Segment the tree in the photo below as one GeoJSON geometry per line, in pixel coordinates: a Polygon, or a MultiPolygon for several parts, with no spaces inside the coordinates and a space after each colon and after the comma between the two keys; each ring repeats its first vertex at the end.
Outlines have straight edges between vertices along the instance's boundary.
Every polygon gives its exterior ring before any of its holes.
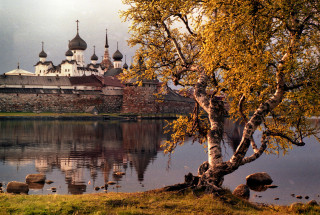
{"type": "Polygon", "coordinates": [[[286,151],[294,145],[303,146],[305,137],[318,135],[318,128],[311,126],[308,117],[319,115],[320,63],[320,3],[316,0],[226,0],[122,0],[130,8],[122,13],[125,20],[131,22],[131,37],[129,42],[132,46],[139,45],[135,57],[144,59],[145,70],[138,72],[134,69],[127,71],[123,78],[137,77],[141,79],[158,77],[166,85],[172,83],[184,89],[193,89],[195,101],[207,115],[207,120],[200,117],[197,109],[190,117],[181,117],[171,125],[173,132],[171,140],[166,143],[167,151],[171,152],[179,145],[183,144],[186,136],[192,136],[203,145],[206,141],[208,149],[208,161],[201,165],[192,184],[218,191],[223,182],[224,176],[233,172],[243,165],[254,161],[267,150],[273,152],[286,151]],[[224,117],[227,114],[235,120],[244,120],[245,126],[240,144],[229,160],[223,158],[221,149],[224,117]],[[262,130],[261,142],[256,144],[252,134],[258,129],[262,130]],[[245,156],[251,146],[254,154],[245,156]],[[224,100],[216,99],[223,95],[224,100]]]}

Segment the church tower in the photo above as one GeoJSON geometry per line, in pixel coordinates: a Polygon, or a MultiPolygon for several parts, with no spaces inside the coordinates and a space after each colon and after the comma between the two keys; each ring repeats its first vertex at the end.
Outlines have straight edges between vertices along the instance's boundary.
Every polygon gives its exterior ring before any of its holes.
{"type": "Polygon", "coordinates": [[[69,48],[73,53],[72,60],[76,60],[77,63],[82,67],[86,66],[85,65],[84,56],[84,51],[86,50],[87,46],[86,42],[79,36],[79,22],[77,19],[77,34],[69,43],[69,48]]]}
{"type": "Polygon", "coordinates": [[[42,50],[39,54],[40,62],[44,63],[46,61],[47,55],[44,51],[44,42],[42,42],[42,50]]]}
{"type": "Polygon", "coordinates": [[[122,66],[122,60],[123,56],[121,52],[119,51],[118,46],[118,41],[117,43],[117,49],[115,53],[113,55],[114,64],[114,68],[121,68],[122,66]]]}
{"type": "Polygon", "coordinates": [[[110,59],[109,50],[108,40],[107,29],[106,30],[106,37],[105,50],[103,59],[101,63],[102,66],[105,67],[105,71],[107,71],[107,70],[112,68],[112,63],[110,59]]]}

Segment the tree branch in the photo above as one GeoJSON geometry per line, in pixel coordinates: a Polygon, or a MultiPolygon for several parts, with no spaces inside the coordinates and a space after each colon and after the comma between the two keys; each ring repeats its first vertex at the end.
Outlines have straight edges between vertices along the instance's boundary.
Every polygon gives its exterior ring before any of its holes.
{"type": "Polygon", "coordinates": [[[269,136],[275,137],[279,137],[283,138],[287,140],[293,144],[299,146],[304,146],[305,144],[301,139],[300,142],[299,142],[295,140],[294,140],[288,136],[280,132],[277,132],[268,130],[267,132],[266,130],[266,135],[269,136]]]}
{"type": "Polygon", "coordinates": [[[302,84],[299,84],[288,86],[286,84],[284,90],[287,91],[288,91],[292,90],[297,89],[303,86],[305,84],[300,83],[302,84]]]}
{"type": "Polygon", "coordinates": [[[169,29],[165,23],[165,21],[162,21],[162,24],[164,28],[166,33],[167,33],[168,38],[172,41],[175,47],[180,59],[181,59],[184,64],[185,65],[187,66],[188,64],[185,57],[182,52],[181,48],[180,48],[178,43],[176,39],[174,37],[173,38],[169,29]]]}
{"type": "Polygon", "coordinates": [[[241,98],[240,98],[238,106],[239,108],[239,112],[245,123],[249,122],[248,121],[248,120],[244,113],[243,112],[243,104],[245,100],[245,96],[246,95],[242,94],[241,98]]]}
{"type": "Polygon", "coordinates": [[[268,140],[267,141],[267,137],[264,133],[261,138],[261,144],[260,149],[255,151],[251,156],[243,158],[242,161],[240,165],[243,165],[251,162],[256,160],[257,159],[262,155],[265,150],[267,146],[268,140]]]}
{"type": "Polygon", "coordinates": [[[186,15],[185,15],[183,18],[181,14],[177,14],[176,16],[178,16],[182,21],[185,25],[186,28],[191,35],[196,36],[197,34],[193,32],[190,28],[188,21],[188,19],[186,15]]]}

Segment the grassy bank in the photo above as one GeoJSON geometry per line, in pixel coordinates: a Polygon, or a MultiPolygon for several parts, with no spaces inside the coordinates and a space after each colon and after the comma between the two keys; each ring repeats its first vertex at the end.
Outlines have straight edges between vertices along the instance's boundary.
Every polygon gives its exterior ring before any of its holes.
{"type": "Polygon", "coordinates": [[[179,193],[156,191],[149,192],[128,194],[128,193],[89,194],[83,195],[20,195],[0,194],[0,214],[173,214],[264,214],[293,214],[297,213],[310,214],[320,214],[320,206],[302,206],[294,208],[279,206],[257,206],[247,202],[238,199],[232,196],[229,192],[221,198],[210,195],[195,195],[190,191],[183,194],[179,193]]]}

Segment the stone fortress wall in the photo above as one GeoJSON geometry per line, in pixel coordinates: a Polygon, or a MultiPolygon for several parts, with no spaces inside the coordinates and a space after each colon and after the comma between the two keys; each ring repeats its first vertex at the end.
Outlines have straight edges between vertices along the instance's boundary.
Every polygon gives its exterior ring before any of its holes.
{"type": "Polygon", "coordinates": [[[122,112],[125,113],[177,113],[181,114],[192,113],[194,106],[194,101],[189,98],[185,98],[172,92],[172,91],[165,95],[161,97],[154,96],[156,95],[158,89],[154,86],[145,86],[141,87],[135,86],[128,86],[124,88],[123,95],[123,101],[122,112]]]}
{"type": "Polygon", "coordinates": [[[58,92],[49,94],[27,93],[20,92],[14,93],[0,93],[0,112],[43,112],[66,113],[77,113],[86,112],[89,108],[93,106],[97,108],[99,112],[106,113],[118,113],[121,111],[122,103],[122,95],[113,95],[91,94],[78,93],[64,94],[58,92]]]}
{"type": "Polygon", "coordinates": [[[100,79],[95,76],[77,77],[59,77],[59,79],[52,77],[41,77],[37,76],[31,77],[23,77],[16,76],[4,77],[0,76],[0,112],[42,112],[65,113],[82,113],[94,108],[100,113],[124,113],[143,114],[166,113],[191,113],[194,107],[194,101],[190,98],[186,98],[169,89],[167,93],[160,98],[155,95],[159,89],[158,84],[146,84],[142,86],[130,85],[122,85],[116,78],[110,78],[100,79]]]}

